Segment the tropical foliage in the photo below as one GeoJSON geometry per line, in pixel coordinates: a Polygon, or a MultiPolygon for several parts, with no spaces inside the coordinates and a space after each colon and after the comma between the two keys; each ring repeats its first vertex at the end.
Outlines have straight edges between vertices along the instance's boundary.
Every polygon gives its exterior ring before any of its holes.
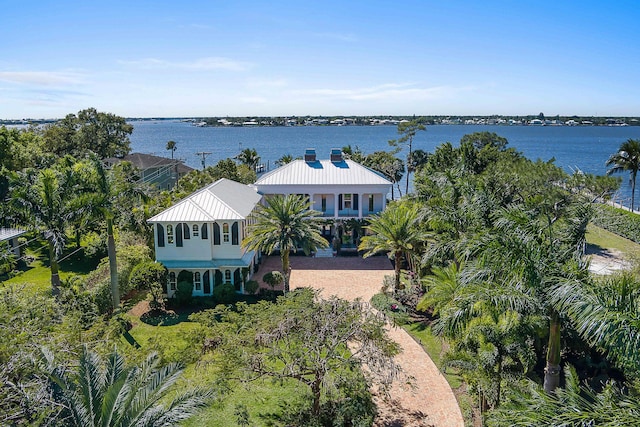
{"type": "Polygon", "coordinates": [[[635,210],[635,190],[637,174],[640,169],[640,140],[629,139],[620,145],[618,152],[610,156],[606,163],[607,166],[611,166],[611,168],[607,170],[607,174],[623,172],[629,172],[632,189],[631,210],[635,210]]]}
{"type": "Polygon", "coordinates": [[[267,197],[267,206],[259,205],[253,216],[255,222],[249,226],[248,234],[241,245],[251,250],[258,250],[270,255],[276,251],[280,252],[284,279],[285,293],[289,291],[290,265],[289,260],[290,252],[297,252],[300,247],[306,255],[318,248],[328,247],[328,241],[321,236],[319,229],[322,220],[317,217],[322,214],[311,209],[311,202],[303,197],[295,195],[275,195],[267,197]]]}
{"type": "Polygon", "coordinates": [[[384,211],[372,217],[366,227],[369,234],[362,237],[358,250],[365,251],[363,256],[367,257],[384,252],[388,253],[389,258],[393,260],[395,273],[395,289],[400,288],[400,273],[403,261],[410,262],[411,257],[417,253],[418,247],[424,240],[426,236],[418,225],[420,218],[420,210],[418,205],[405,201],[390,203],[384,211]]]}
{"type": "Polygon", "coordinates": [[[55,417],[60,424],[82,427],[93,426],[133,427],[142,426],[164,426],[173,425],[190,417],[211,400],[212,392],[196,389],[178,394],[169,399],[171,388],[180,378],[183,369],[178,364],[160,365],[158,355],[152,352],[140,366],[126,367],[124,358],[115,349],[105,360],[85,347],[82,351],[76,371],[71,373],[64,367],[56,364],[53,354],[47,350],[43,350],[42,370],[47,374],[52,392],[52,398],[58,407],[55,417]]]}
{"type": "MultiPolygon", "coordinates": [[[[277,303],[262,301],[257,304],[239,306],[237,312],[223,307],[191,316],[193,320],[197,320],[211,328],[210,334],[221,341],[216,350],[216,359],[229,372],[236,372],[240,368],[245,379],[250,380],[265,376],[278,380],[292,379],[304,385],[311,397],[310,407],[305,410],[316,420],[322,417],[322,410],[339,402],[349,403],[344,391],[357,389],[356,384],[370,384],[374,377],[381,386],[390,385],[391,380],[400,374],[392,358],[398,351],[398,345],[389,339],[384,332],[384,320],[365,307],[361,301],[350,302],[333,297],[324,300],[315,292],[309,289],[300,289],[278,298],[277,303]],[[369,367],[362,378],[358,367],[363,363],[369,367]]],[[[337,424],[322,423],[321,425],[369,425],[372,419],[372,406],[369,402],[365,408],[360,408],[355,419],[339,421],[334,419],[337,424]]],[[[363,398],[368,395],[363,386],[363,398]]],[[[314,425],[308,421],[302,425],[314,425]]]]}

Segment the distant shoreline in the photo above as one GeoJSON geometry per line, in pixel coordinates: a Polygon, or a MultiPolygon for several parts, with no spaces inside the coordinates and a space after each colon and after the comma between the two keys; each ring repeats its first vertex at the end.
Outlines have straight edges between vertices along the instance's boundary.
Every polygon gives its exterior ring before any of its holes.
{"type": "MultiPolygon", "coordinates": [[[[382,126],[386,125],[395,126],[403,120],[413,120],[417,116],[409,116],[378,115],[374,116],[240,116],[232,117],[228,116],[192,117],[129,117],[125,119],[129,122],[138,121],[164,121],[168,120],[188,122],[201,127],[225,127],[229,126],[246,127],[277,126],[382,126]]],[[[640,126],[640,117],[630,116],[544,116],[542,113],[538,115],[518,116],[514,115],[466,116],[453,115],[423,116],[419,117],[428,125],[477,125],[536,126],[640,126]]],[[[17,126],[42,125],[56,122],[62,119],[32,119],[0,119],[0,125],[17,126]]]]}

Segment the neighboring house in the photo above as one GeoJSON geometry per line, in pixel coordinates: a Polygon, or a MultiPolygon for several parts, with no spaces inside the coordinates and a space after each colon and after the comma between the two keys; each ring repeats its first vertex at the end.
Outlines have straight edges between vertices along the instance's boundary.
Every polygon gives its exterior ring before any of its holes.
{"type": "Polygon", "coordinates": [[[22,256],[21,255],[21,249],[18,243],[18,237],[26,233],[26,231],[17,229],[9,228],[0,228],[0,242],[8,242],[9,247],[12,253],[18,257],[22,256]]]}
{"type": "Polygon", "coordinates": [[[140,171],[142,181],[157,186],[160,190],[172,189],[176,184],[179,179],[194,169],[184,164],[181,160],[162,157],[140,153],[132,153],[122,158],[108,158],[103,160],[106,166],[110,167],[122,161],[128,161],[140,171]]]}
{"type": "Polygon", "coordinates": [[[212,295],[214,286],[225,283],[233,284],[237,292],[244,292],[244,282],[250,278],[258,261],[259,254],[242,248],[241,241],[245,237],[250,215],[263,198],[254,188],[223,178],[196,192],[148,220],[154,227],[154,235],[156,260],[164,265],[169,271],[167,294],[170,298],[174,295],[179,282],[186,281],[192,283],[194,296],[212,295]]]}
{"type": "Polygon", "coordinates": [[[353,231],[352,220],[358,220],[362,225],[362,220],[385,209],[387,196],[391,189],[392,183],[379,173],[351,160],[344,159],[342,150],[332,148],[329,159],[318,160],[314,149],[307,149],[303,160],[295,160],[261,176],[254,185],[259,193],[267,197],[273,194],[296,194],[306,196],[312,203],[311,208],[322,213],[322,216],[334,220],[321,229],[321,234],[335,245],[335,236],[339,237],[340,247],[343,250],[347,248],[354,250],[358,243],[358,232],[353,231]]]}

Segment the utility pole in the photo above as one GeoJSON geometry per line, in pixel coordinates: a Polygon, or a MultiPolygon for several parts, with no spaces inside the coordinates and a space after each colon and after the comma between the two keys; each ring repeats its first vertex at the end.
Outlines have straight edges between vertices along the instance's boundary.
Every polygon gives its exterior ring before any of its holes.
{"type": "Polygon", "coordinates": [[[209,152],[198,152],[195,154],[202,157],[201,163],[202,165],[202,169],[204,170],[206,166],[205,162],[206,156],[207,156],[213,153],[209,152]]]}

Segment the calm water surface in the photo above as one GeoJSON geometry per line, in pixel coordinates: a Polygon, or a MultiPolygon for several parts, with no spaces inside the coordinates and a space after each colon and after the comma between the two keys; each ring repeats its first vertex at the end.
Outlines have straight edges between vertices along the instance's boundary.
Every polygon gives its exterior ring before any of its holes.
{"type": "MultiPolygon", "coordinates": [[[[299,127],[199,127],[175,120],[133,121],[134,131],[131,137],[133,151],[170,157],[170,152],[165,149],[167,140],[177,141],[175,156],[194,168],[201,168],[201,159],[196,152],[211,152],[206,158],[206,165],[212,165],[223,159],[234,156],[243,148],[255,148],[263,162],[274,168],[274,162],[284,154],[290,154],[294,157],[303,155],[305,148],[315,148],[320,159],[329,158],[330,148],[340,148],[346,145],[359,148],[366,153],[389,149],[388,140],[397,138],[396,126],[321,126],[299,127]]],[[[414,141],[414,148],[431,152],[441,143],[450,142],[456,147],[462,135],[483,131],[494,132],[508,139],[509,145],[532,159],[548,160],[554,157],[557,164],[569,172],[579,169],[587,173],[602,174],[606,172],[605,162],[612,153],[616,152],[620,144],[629,138],[640,139],[640,127],[590,127],[443,125],[427,126],[427,131],[418,133],[414,141]]],[[[617,200],[624,202],[630,198],[630,188],[627,175],[623,175],[623,186],[617,200]]]]}

